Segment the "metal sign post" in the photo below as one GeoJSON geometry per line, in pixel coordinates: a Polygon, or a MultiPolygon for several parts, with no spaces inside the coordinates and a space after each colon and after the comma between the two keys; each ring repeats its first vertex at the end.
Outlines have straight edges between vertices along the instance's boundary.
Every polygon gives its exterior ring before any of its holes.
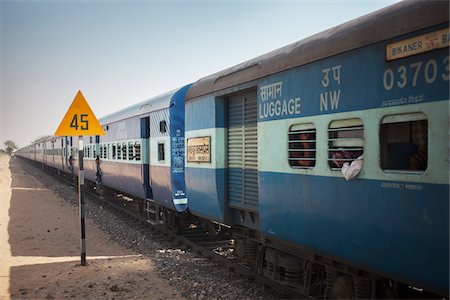
{"type": "Polygon", "coordinates": [[[84,170],[83,159],[84,153],[83,140],[83,136],[95,136],[105,135],[105,132],[90,108],[82,93],[79,90],[76,96],[59,126],[54,135],[57,136],[79,136],[78,149],[78,157],[79,165],[78,180],[80,224],[81,230],[81,265],[86,266],[86,242],[85,219],[85,205],[84,182],[84,170]]]}
{"type": "Polygon", "coordinates": [[[78,176],[79,208],[80,219],[81,235],[81,265],[84,266],[86,265],[86,245],[85,222],[85,201],[84,196],[85,198],[84,191],[84,171],[83,158],[84,154],[83,143],[83,137],[79,135],[79,140],[78,144],[79,150],[79,172],[78,176]]]}

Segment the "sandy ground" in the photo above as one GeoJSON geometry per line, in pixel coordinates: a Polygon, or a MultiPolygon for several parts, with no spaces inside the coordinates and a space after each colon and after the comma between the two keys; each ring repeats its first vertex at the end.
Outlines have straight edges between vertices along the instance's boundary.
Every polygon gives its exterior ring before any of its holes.
{"type": "Polygon", "coordinates": [[[0,299],[60,299],[64,298],[87,299],[127,299],[132,298],[143,299],[183,299],[175,291],[159,278],[151,261],[108,240],[108,236],[87,219],[86,227],[87,237],[87,266],[80,266],[80,231],[78,210],[43,186],[36,177],[26,172],[24,162],[20,159],[0,155],[0,299]]]}

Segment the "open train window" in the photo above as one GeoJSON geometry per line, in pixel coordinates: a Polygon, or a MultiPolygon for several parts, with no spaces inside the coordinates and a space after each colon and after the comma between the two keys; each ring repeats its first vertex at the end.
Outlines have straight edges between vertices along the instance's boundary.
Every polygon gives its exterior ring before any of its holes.
{"type": "Polygon", "coordinates": [[[122,147],[120,143],[118,143],[116,147],[117,149],[117,159],[120,160],[122,159],[122,147]]]}
{"type": "Polygon", "coordinates": [[[135,158],[134,151],[134,147],[132,143],[130,142],[128,142],[128,158],[129,160],[133,160],[135,158]]]}
{"type": "Polygon", "coordinates": [[[136,142],[135,145],[135,157],[137,161],[140,161],[141,160],[141,156],[140,152],[141,146],[140,142],[136,142]]]}
{"type": "Polygon", "coordinates": [[[158,143],[158,161],[163,161],[165,160],[164,143],[160,143],[162,142],[158,143]]]}
{"type": "Polygon", "coordinates": [[[345,162],[351,162],[363,154],[364,138],[364,130],[362,120],[358,118],[353,119],[335,120],[330,123],[328,130],[328,163],[331,169],[335,170],[339,170],[345,162]]]}
{"type": "Polygon", "coordinates": [[[381,168],[386,171],[409,171],[422,173],[427,168],[428,160],[428,124],[427,117],[422,113],[410,113],[406,114],[390,115],[382,119],[380,127],[380,158],[381,168]]]}
{"type": "Polygon", "coordinates": [[[127,160],[127,145],[128,144],[124,143],[122,145],[122,156],[123,160],[127,160]]]}
{"type": "Polygon", "coordinates": [[[315,166],[316,158],[316,129],[312,123],[305,124],[292,125],[289,130],[288,137],[288,158],[289,164],[292,168],[301,169],[310,169],[315,166]]]}
{"type": "Polygon", "coordinates": [[[167,127],[166,122],[167,121],[164,120],[160,121],[159,126],[160,124],[159,128],[160,126],[160,133],[165,133],[167,131],[167,127]]]}

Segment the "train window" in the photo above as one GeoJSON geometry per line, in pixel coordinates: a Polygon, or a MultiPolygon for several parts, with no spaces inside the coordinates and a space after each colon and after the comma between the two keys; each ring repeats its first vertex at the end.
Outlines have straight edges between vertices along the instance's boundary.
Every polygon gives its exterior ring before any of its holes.
{"type": "Polygon", "coordinates": [[[128,144],[128,158],[129,160],[133,160],[135,158],[134,153],[134,147],[132,143],[130,141],[128,144]]]}
{"type": "Polygon", "coordinates": [[[292,125],[289,130],[288,137],[288,159],[289,165],[293,168],[306,169],[310,169],[315,166],[316,158],[316,129],[312,123],[305,124],[292,125]]]}
{"type": "Polygon", "coordinates": [[[136,142],[135,145],[135,154],[136,152],[135,156],[137,161],[140,161],[141,157],[140,156],[140,149],[141,147],[140,142],[136,142]]]}
{"type": "Polygon", "coordinates": [[[386,171],[409,171],[422,173],[427,168],[428,160],[428,122],[426,116],[422,113],[411,113],[407,114],[391,115],[383,118],[380,127],[380,160],[381,168],[386,171]]]}
{"type": "Polygon", "coordinates": [[[119,142],[116,146],[117,150],[117,159],[120,160],[122,159],[122,148],[120,143],[119,142]]]}
{"type": "Polygon", "coordinates": [[[160,133],[165,133],[167,131],[167,127],[166,122],[167,121],[164,120],[160,121],[160,133]]]}
{"type": "Polygon", "coordinates": [[[158,161],[164,161],[165,159],[164,147],[164,143],[160,143],[162,142],[158,143],[158,161]]]}
{"type": "Polygon", "coordinates": [[[127,145],[128,144],[124,143],[122,145],[122,156],[123,160],[127,160],[127,145]]]}
{"type": "Polygon", "coordinates": [[[96,158],[97,153],[96,152],[96,146],[92,146],[92,150],[93,158],[96,158]]]}
{"type": "Polygon", "coordinates": [[[351,162],[363,154],[364,138],[364,130],[362,120],[358,118],[353,119],[337,120],[331,122],[328,129],[328,163],[331,169],[335,170],[339,170],[345,162],[351,162]]]}
{"type": "Polygon", "coordinates": [[[116,159],[116,145],[114,144],[112,144],[112,159],[116,159]]]}

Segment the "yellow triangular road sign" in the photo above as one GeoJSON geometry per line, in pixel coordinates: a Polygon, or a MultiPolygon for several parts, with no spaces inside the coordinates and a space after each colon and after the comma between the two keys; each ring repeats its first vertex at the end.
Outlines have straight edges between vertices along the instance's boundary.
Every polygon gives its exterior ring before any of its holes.
{"type": "Polygon", "coordinates": [[[92,111],[84,97],[79,90],[76,96],[55,133],[54,136],[72,136],[95,135],[106,135],[102,127],[92,111]]]}

